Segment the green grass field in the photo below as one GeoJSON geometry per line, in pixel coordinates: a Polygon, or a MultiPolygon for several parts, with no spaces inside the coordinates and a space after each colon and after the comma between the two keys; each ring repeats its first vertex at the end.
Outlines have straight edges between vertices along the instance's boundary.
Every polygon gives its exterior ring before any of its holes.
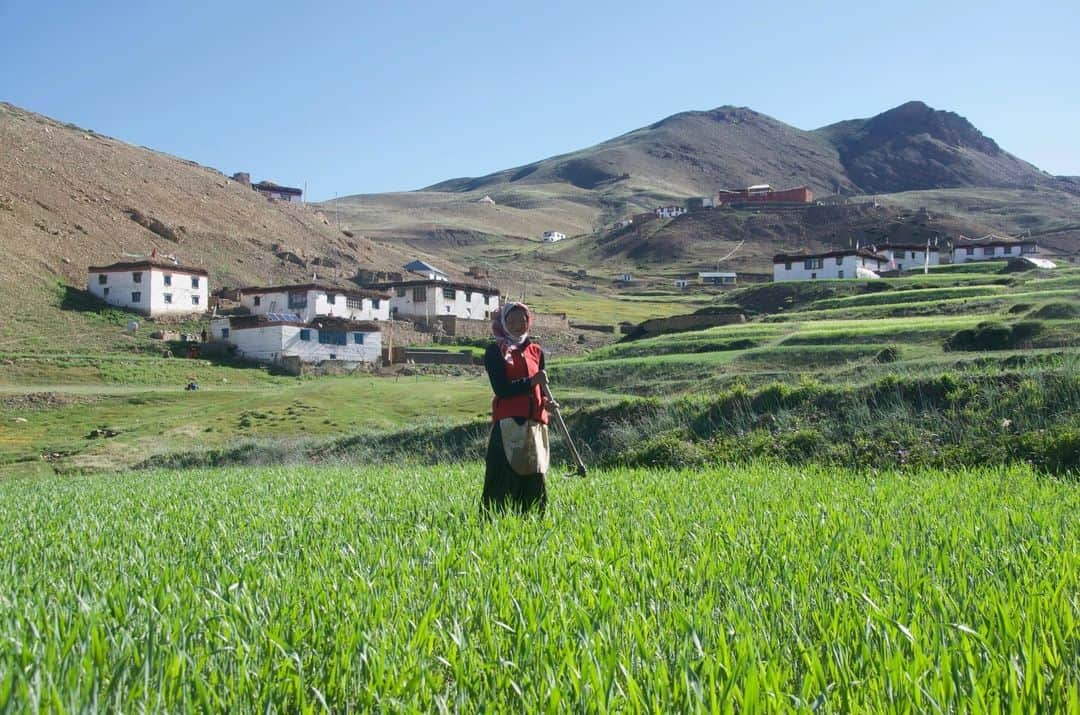
{"type": "Polygon", "coordinates": [[[1080,502],[1078,484],[1042,478],[1025,469],[870,474],[762,464],[691,471],[606,471],[583,480],[550,478],[551,503],[544,519],[498,518],[487,524],[477,518],[481,465],[427,468],[275,468],[13,480],[0,483],[0,539],[5,545],[5,576],[0,586],[0,711],[546,711],[1074,712],[1080,707],[1080,533],[1073,524],[1080,502]]]}

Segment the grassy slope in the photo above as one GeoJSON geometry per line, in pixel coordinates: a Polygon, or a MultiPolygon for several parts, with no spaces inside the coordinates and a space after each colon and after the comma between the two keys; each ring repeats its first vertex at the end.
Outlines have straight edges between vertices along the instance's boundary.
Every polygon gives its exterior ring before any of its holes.
{"type": "Polygon", "coordinates": [[[608,471],[583,480],[552,480],[549,514],[541,521],[515,518],[476,519],[482,466],[233,469],[0,482],[0,539],[7,545],[0,641],[0,710],[81,709],[243,711],[330,711],[532,709],[678,712],[813,709],[823,712],[889,711],[1066,712],[1078,709],[1080,619],[1073,596],[1080,588],[1080,542],[1073,522],[1080,500],[1076,484],[1041,478],[1023,468],[869,474],[764,464],[686,471],[608,471]]]}

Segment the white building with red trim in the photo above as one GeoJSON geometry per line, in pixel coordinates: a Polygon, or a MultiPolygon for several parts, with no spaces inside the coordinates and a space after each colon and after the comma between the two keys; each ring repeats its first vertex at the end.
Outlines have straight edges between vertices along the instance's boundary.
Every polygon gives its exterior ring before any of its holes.
{"type": "Polygon", "coordinates": [[[991,235],[980,239],[967,239],[962,237],[954,244],[952,263],[961,263],[977,261],[1004,260],[1015,258],[1036,256],[1039,252],[1039,247],[1035,241],[999,237],[991,235]]]}
{"type": "Polygon", "coordinates": [[[282,362],[285,358],[297,358],[304,363],[317,363],[331,361],[353,364],[379,362],[383,346],[379,324],[369,321],[355,321],[341,318],[321,317],[309,322],[301,321],[296,314],[276,314],[234,316],[211,320],[211,333],[214,340],[223,342],[232,347],[237,357],[251,361],[273,364],[282,362]]]}
{"type": "Polygon", "coordinates": [[[451,316],[462,319],[487,320],[500,307],[500,291],[495,288],[465,283],[431,279],[427,280],[416,280],[379,284],[372,287],[390,293],[390,314],[393,319],[429,320],[443,316],[451,316]]]}
{"type": "Polygon", "coordinates": [[[144,260],[132,262],[121,262],[103,266],[92,266],[88,268],[88,291],[109,304],[149,316],[201,314],[207,310],[209,295],[209,276],[205,269],[181,265],[159,260],[144,260]]]}
{"type": "Polygon", "coordinates": [[[780,254],[773,257],[773,281],[782,281],[880,278],[880,272],[890,270],[890,259],[886,256],[863,249],[847,249],[814,254],[780,254]]]}
{"type": "Polygon", "coordinates": [[[361,321],[385,321],[390,319],[390,294],[384,291],[356,288],[343,288],[314,283],[306,284],[240,288],[237,292],[239,302],[254,315],[289,313],[297,315],[302,321],[307,322],[321,316],[342,318],[361,321]]]}

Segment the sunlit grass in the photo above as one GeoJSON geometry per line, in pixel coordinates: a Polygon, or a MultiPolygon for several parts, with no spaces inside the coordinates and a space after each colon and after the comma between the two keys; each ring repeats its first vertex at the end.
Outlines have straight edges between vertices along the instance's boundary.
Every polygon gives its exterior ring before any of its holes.
{"type": "Polygon", "coordinates": [[[66,479],[15,480],[0,484],[0,539],[5,546],[5,575],[0,587],[0,710],[306,711],[329,710],[772,711],[815,707],[825,711],[1076,711],[1078,700],[1080,533],[1073,524],[1080,502],[1077,484],[1040,478],[1023,469],[871,474],[767,465],[688,472],[603,471],[584,481],[550,478],[551,504],[543,520],[500,518],[485,525],[476,515],[481,465],[447,468],[244,469],[66,479]]]}

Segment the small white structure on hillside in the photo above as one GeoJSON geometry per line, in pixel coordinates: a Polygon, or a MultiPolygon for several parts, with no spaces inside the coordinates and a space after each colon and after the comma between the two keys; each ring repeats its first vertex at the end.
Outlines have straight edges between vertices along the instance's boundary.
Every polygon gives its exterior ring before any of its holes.
{"type": "Polygon", "coordinates": [[[500,294],[498,289],[478,285],[437,280],[414,280],[380,284],[375,287],[390,293],[390,315],[396,319],[430,319],[441,316],[452,316],[463,319],[485,320],[490,318],[492,313],[500,308],[500,294]]]}
{"type": "Polygon", "coordinates": [[[699,272],[698,276],[702,283],[714,285],[734,285],[737,281],[737,274],[733,272],[699,272]]]}
{"type": "Polygon", "coordinates": [[[238,289],[239,302],[255,315],[290,313],[297,315],[301,321],[308,322],[320,316],[333,317],[364,321],[385,321],[390,319],[390,294],[380,291],[355,288],[342,288],[312,283],[308,284],[262,287],[249,287],[238,289]]]}
{"type": "Polygon", "coordinates": [[[123,262],[88,268],[88,291],[109,304],[151,316],[199,314],[206,311],[209,297],[208,272],[201,268],[181,266],[158,260],[146,260],[135,262],[123,262]]]}
{"type": "Polygon", "coordinates": [[[543,242],[550,243],[558,242],[566,238],[566,235],[560,232],[556,231],[545,231],[543,235],[543,242]]]}
{"type": "Polygon", "coordinates": [[[967,239],[962,237],[954,244],[953,253],[953,263],[962,263],[975,261],[1002,260],[1035,254],[1039,253],[1039,247],[1035,241],[999,237],[991,235],[978,239],[967,239]]]}
{"type": "Polygon", "coordinates": [[[900,271],[910,271],[921,270],[928,266],[936,266],[940,264],[940,253],[936,246],[924,244],[886,244],[873,247],[873,251],[888,258],[890,262],[890,269],[900,271]]]}
{"type": "Polygon", "coordinates": [[[416,259],[403,267],[408,272],[413,273],[429,280],[448,281],[449,277],[447,273],[422,260],[416,259]]]}
{"type": "Polygon", "coordinates": [[[275,363],[294,357],[305,363],[317,363],[330,360],[351,363],[374,363],[381,359],[382,339],[379,325],[368,321],[355,321],[339,318],[320,318],[310,322],[301,321],[296,314],[243,315],[211,320],[211,337],[235,347],[237,356],[248,360],[265,363],[275,363]]]}
{"type": "Polygon", "coordinates": [[[884,256],[865,249],[847,249],[818,254],[781,254],[773,257],[773,281],[784,281],[835,279],[880,278],[879,272],[889,269],[890,259],[884,256]]]}
{"type": "Polygon", "coordinates": [[[270,181],[263,181],[251,185],[251,188],[260,194],[268,198],[291,203],[302,203],[302,197],[303,191],[299,188],[282,186],[270,181]]]}
{"type": "Polygon", "coordinates": [[[664,206],[654,209],[654,212],[657,217],[664,218],[675,218],[688,212],[684,206],[673,206],[664,206]]]}

